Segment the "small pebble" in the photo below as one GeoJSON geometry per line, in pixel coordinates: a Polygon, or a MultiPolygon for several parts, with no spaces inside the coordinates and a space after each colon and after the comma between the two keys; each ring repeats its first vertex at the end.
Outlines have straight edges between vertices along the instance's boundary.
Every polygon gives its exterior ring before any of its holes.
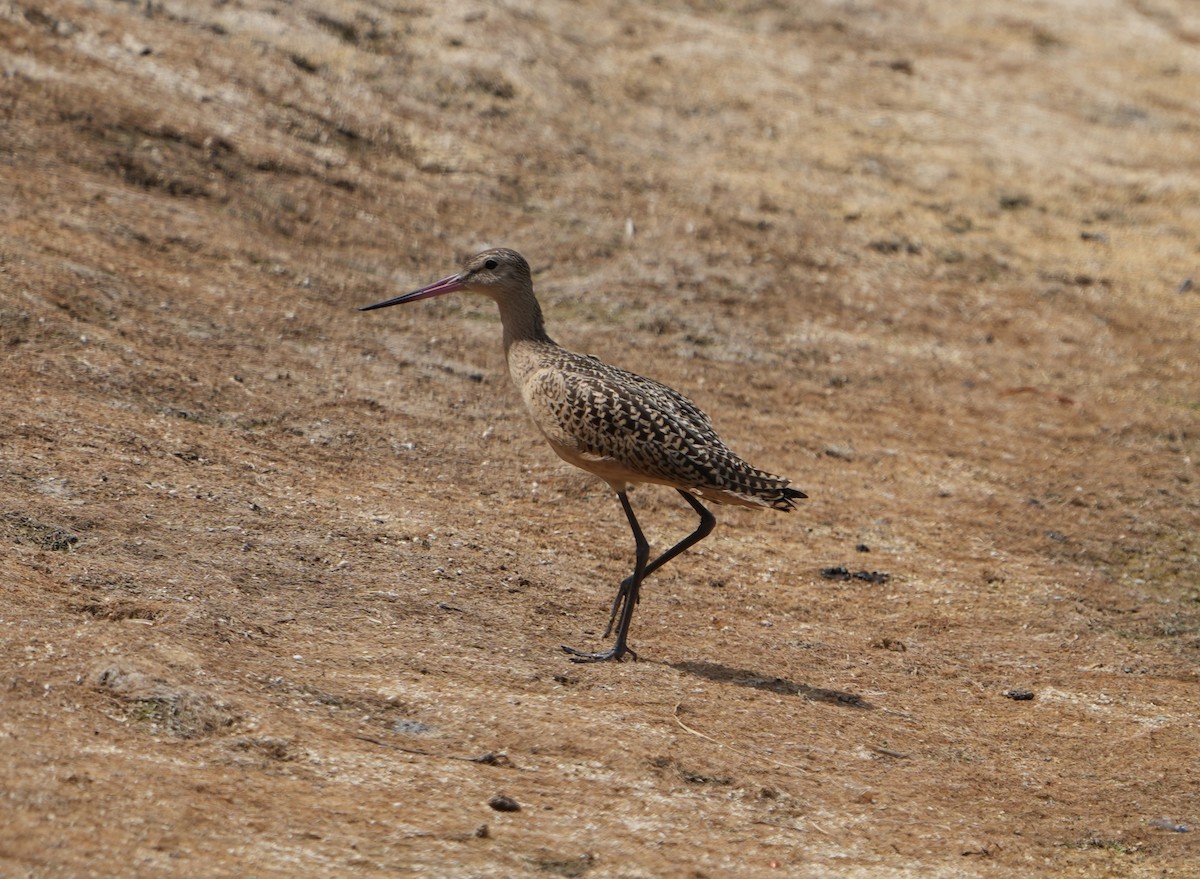
{"type": "Polygon", "coordinates": [[[1004,696],[1015,701],[1028,701],[1034,699],[1034,694],[1032,690],[1017,688],[1004,691],[1004,696]]]}
{"type": "Polygon", "coordinates": [[[887,583],[890,579],[890,574],[885,572],[861,570],[852,572],[844,566],[837,566],[821,569],[820,574],[823,578],[838,581],[845,581],[856,579],[870,583],[879,584],[887,583]]]}
{"type": "Polygon", "coordinates": [[[1178,823],[1168,817],[1165,816],[1148,821],[1149,825],[1156,828],[1178,833],[1183,833],[1190,832],[1191,828],[1188,824],[1178,823]]]}
{"type": "Polygon", "coordinates": [[[502,812],[515,812],[520,811],[521,807],[513,798],[503,794],[497,794],[488,801],[488,805],[494,810],[502,812]]]}
{"type": "Polygon", "coordinates": [[[397,733],[405,735],[417,736],[429,733],[433,728],[429,725],[417,720],[406,718],[399,718],[392,723],[392,730],[397,733]]]}
{"type": "Polygon", "coordinates": [[[862,570],[864,571],[856,571],[852,573],[852,577],[869,583],[882,584],[889,582],[891,575],[885,572],[862,570]]]}

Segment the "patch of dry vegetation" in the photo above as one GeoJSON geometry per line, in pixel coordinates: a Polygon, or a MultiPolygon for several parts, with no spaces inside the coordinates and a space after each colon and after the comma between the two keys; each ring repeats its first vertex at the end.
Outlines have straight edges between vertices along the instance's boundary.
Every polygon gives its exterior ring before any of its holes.
{"type": "MultiPolygon", "coordinates": [[[[759,876],[1191,876],[1200,808],[1192,781],[1200,627],[1196,541],[1200,323],[1199,20],[1188,3],[1014,4],[571,3],[503,4],[7,2],[0,6],[0,571],[6,590],[0,617],[0,871],[21,875],[759,876]],[[565,343],[674,384],[697,399],[740,453],[791,478],[812,497],[789,518],[722,509],[716,535],[650,581],[632,633],[643,662],[588,669],[568,665],[556,645],[593,642],[632,552],[619,509],[604,486],[562,467],[525,422],[504,372],[492,304],[451,299],[361,316],[353,308],[439,276],[483,243],[514,245],[530,257],[552,332],[565,343]],[[824,567],[887,573],[888,578],[826,579],[824,567]]],[[[667,494],[646,488],[634,497],[652,543],[668,542],[692,524],[667,494]]]]}

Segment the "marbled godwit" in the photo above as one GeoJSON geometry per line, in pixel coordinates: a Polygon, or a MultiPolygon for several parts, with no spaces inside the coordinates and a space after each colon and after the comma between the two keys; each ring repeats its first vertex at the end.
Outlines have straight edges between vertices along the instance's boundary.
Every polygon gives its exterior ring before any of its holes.
{"type": "Polygon", "coordinates": [[[361,309],[370,310],[465,290],[490,296],[498,305],[503,329],[503,342],[510,373],[533,420],[555,452],[567,462],[601,477],[614,489],[627,517],[636,545],[634,572],[618,587],[605,637],[616,627],[616,643],[608,650],[592,654],[563,646],[574,662],[591,662],[636,657],[626,641],[643,579],[708,535],[716,523],[715,517],[699,500],[789,511],[804,493],[788,487],[789,480],[756,469],[730,451],[716,433],[709,417],[687,398],[663,384],[562,348],[547,335],[526,259],[512,249],[489,249],[470,258],[460,272],[417,290],[361,309]],[[695,531],[648,563],[649,548],[626,494],[633,483],[657,483],[674,487],[701,518],[695,531]]]}

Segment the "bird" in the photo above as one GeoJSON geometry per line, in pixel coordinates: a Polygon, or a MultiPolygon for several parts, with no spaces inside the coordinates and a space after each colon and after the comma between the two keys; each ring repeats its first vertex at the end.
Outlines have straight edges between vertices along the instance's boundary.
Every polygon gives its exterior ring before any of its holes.
{"type": "Polygon", "coordinates": [[[492,248],[469,257],[458,272],[414,291],[359,308],[368,311],[464,291],[488,296],[498,304],[508,369],[529,414],[549,445],[563,460],[604,480],[616,494],[626,516],[635,542],[634,570],[619,586],[603,638],[616,634],[611,648],[593,653],[562,646],[572,661],[584,663],[638,659],[627,638],[644,579],[713,532],[717,519],[702,501],[791,512],[806,493],[790,487],[790,480],[753,467],[729,449],[717,433],[709,416],[687,397],[667,385],[560,346],[547,335],[542,311],[534,292],[530,265],[519,252],[506,248],[492,248]],[[650,561],[648,544],[629,499],[630,488],[643,482],[674,487],[700,518],[694,531],[650,561]]]}

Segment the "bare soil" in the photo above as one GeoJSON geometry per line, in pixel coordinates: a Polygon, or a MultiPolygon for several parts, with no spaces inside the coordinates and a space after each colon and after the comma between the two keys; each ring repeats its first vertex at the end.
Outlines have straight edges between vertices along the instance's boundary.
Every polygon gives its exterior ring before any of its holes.
{"type": "MultiPolygon", "coordinates": [[[[1187,0],[756,3],[479,2],[3,0],[0,20],[0,875],[250,877],[1193,877],[1200,862],[1200,497],[1200,10],[1187,0]],[[678,386],[707,410],[732,446],[758,466],[790,476],[811,497],[792,515],[720,507],[717,533],[650,580],[632,629],[639,662],[573,666],[558,645],[598,648],[614,590],[633,562],[622,510],[605,485],[558,462],[526,419],[505,372],[493,304],[453,297],[363,315],[354,309],[449,273],[485,244],[513,246],[529,256],[552,333],[567,345],[678,386]]],[[[649,539],[660,548],[692,529],[694,517],[668,488],[633,495],[649,539]]]]}

